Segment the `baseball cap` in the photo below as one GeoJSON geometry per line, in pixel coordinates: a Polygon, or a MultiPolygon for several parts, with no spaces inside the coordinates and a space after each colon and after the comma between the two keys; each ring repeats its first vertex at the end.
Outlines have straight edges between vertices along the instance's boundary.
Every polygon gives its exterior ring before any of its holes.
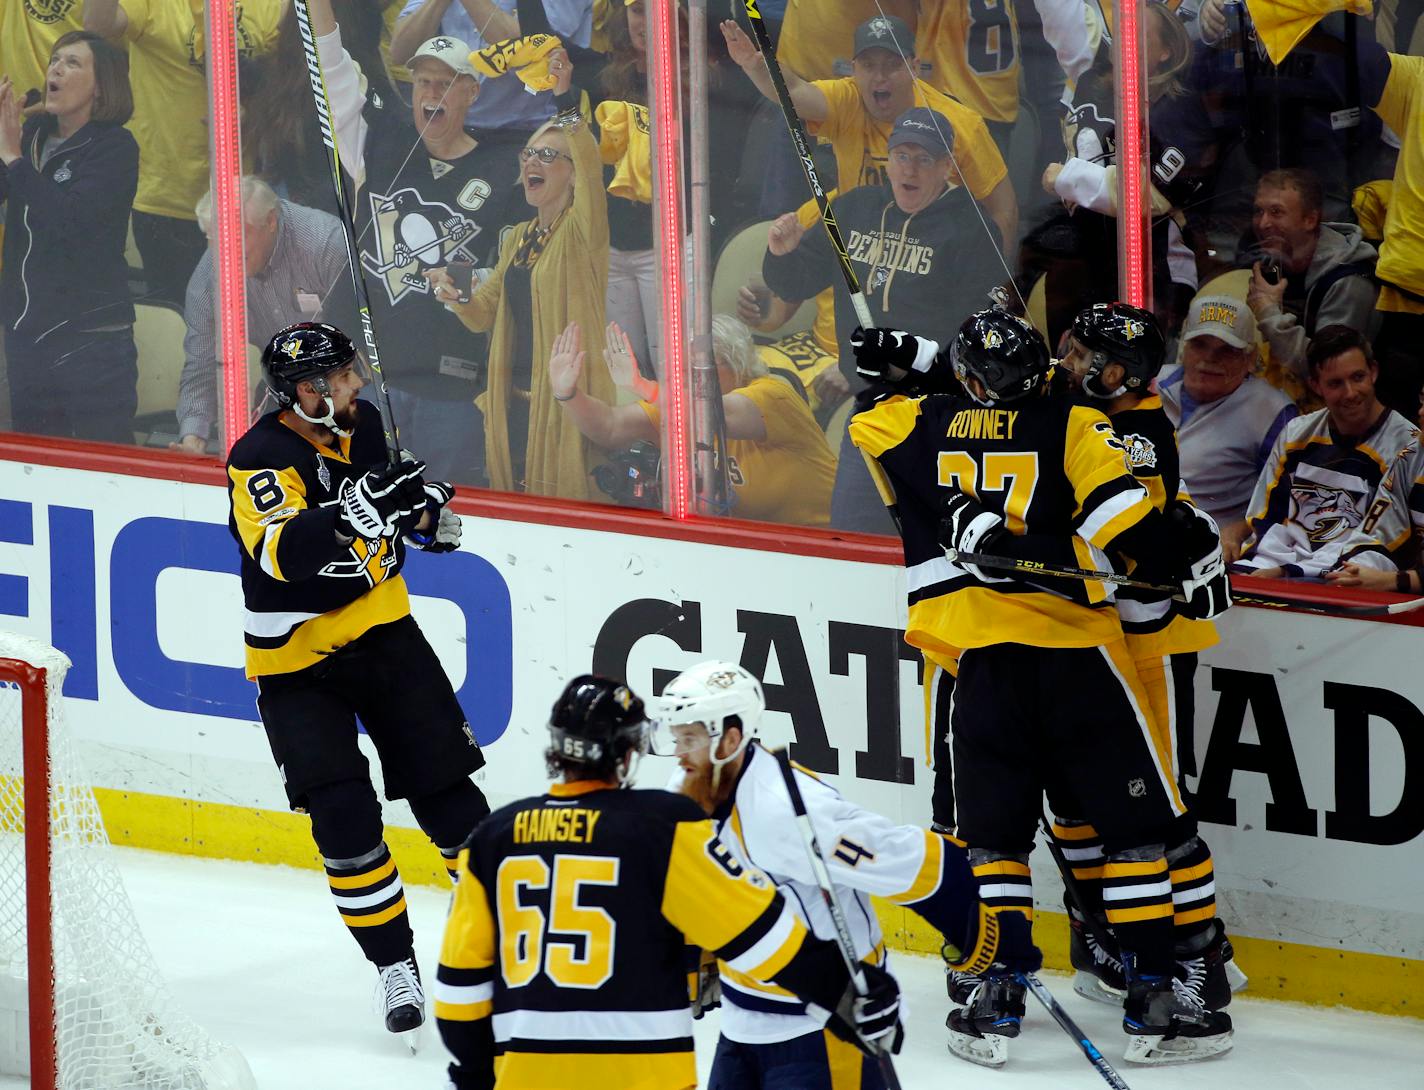
{"type": "Polygon", "coordinates": [[[1255,347],[1260,340],[1255,316],[1242,299],[1223,294],[1201,296],[1193,300],[1189,314],[1181,335],[1182,342],[1201,336],[1212,335],[1237,348],[1255,347]]]}
{"type": "Polygon", "coordinates": [[[897,54],[913,55],[915,38],[906,23],[898,17],[877,15],[859,25],[855,31],[852,57],[857,57],[863,52],[872,48],[881,48],[897,54]]]}
{"type": "Polygon", "coordinates": [[[477,74],[469,59],[471,51],[469,46],[462,40],[447,35],[439,35],[424,42],[416,51],[406,67],[413,67],[416,61],[423,57],[435,59],[445,64],[454,71],[456,75],[463,75],[478,79],[477,74]]]}
{"type": "Polygon", "coordinates": [[[914,107],[903,112],[896,120],[887,141],[887,151],[907,142],[916,144],[937,157],[948,154],[954,143],[954,131],[949,122],[943,115],[927,107],[914,107]]]}

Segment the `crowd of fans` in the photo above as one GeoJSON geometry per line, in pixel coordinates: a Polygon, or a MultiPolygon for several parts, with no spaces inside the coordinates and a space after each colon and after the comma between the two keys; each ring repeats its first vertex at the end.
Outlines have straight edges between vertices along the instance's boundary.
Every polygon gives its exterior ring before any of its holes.
{"type": "MultiPolygon", "coordinates": [[[[654,235],[646,0],[311,0],[383,368],[402,437],[439,475],[465,485],[576,499],[607,499],[601,486],[662,441],[664,353],[654,235]]],[[[1415,586],[1413,516],[1387,541],[1370,513],[1392,494],[1409,513],[1421,461],[1407,444],[1424,382],[1424,160],[1418,133],[1424,58],[1411,55],[1417,12],[1380,0],[1373,19],[1333,11],[1293,44],[1276,41],[1270,0],[1152,0],[1146,9],[1153,307],[1172,346],[1159,394],[1178,429],[1186,487],[1223,526],[1233,555],[1256,570],[1415,586]]],[[[792,99],[810,134],[875,321],[944,340],[994,292],[1059,345],[1079,308],[1119,294],[1112,5],[1092,0],[790,0],[763,4],[792,99]]],[[[221,434],[203,4],[183,0],[0,0],[0,194],[7,202],[0,286],[5,363],[0,422],[11,430],[216,454],[221,434]],[[181,333],[152,319],[162,309],[182,313],[181,333]]],[[[846,340],[856,321],[750,30],[734,3],[695,28],[680,11],[684,168],[692,170],[690,38],[707,37],[709,229],[721,292],[713,337],[732,517],[889,532],[878,494],[843,437],[857,380],[846,340]]],[[[296,17],[289,0],[244,0],[237,7],[244,165],[241,193],[250,343],[296,320],[355,326],[355,297],[296,17]]]]}

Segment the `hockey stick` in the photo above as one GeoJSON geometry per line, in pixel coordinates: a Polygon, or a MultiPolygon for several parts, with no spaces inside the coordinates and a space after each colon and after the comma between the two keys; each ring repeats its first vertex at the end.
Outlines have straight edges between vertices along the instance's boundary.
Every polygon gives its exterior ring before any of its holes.
{"type": "Polygon", "coordinates": [[[1053,995],[1034,973],[1019,973],[1018,977],[1034,995],[1065,1032],[1073,1038],[1089,1061],[1107,1083],[1116,1090],[1130,1090],[1129,1086],[1058,1002],[1053,995]]]}
{"type": "MultiPolygon", "coordinates": [[[[787,747],[775,751],[775,756],[788,792],[796,820],[814,877],[834,923],[838,944],[850,974],[852,985],[859,996],[866,996],[868,988],[843,909],[836,893],[794,773],[787,747]]],[[[888,1090],[901,1090],[889,1051],[877,1051],[879,1067],[888,1090]]]]}
{"type": "MultiPolygon", "coordinates": [[[[1043,562],[1022,560],[976,553],[945,550],[952,563],[960,559],[978,566],[1014,571],[1025,574],[1067,579],[1094,580],[1168,594],[1176,600],[1183,600],[1180,586],[1151,583],[1096,569],[1082,569],[1043,562]]],[[[1424,609],[1424,596],[1401,602],[1377,605],[1320,602],[1279,594],[1257,591],[1239,591],[1232,586],[1233,603],[1272,608],[1288,609],[1326,616],[1367,618],[1399,615],[1424,609]]]]}
{"type": "Polygon", "coordinates": [[[357,237],[332,118],[332,110],[312,29],[307,0],[295,0],[294,7],[317,113],[317,119],[323,143],[329,151],[328,159],[338,215],[342,223],[350,274],[360,318],[367,357],[376,386],[376,400],[381,413],[388,464],[395,465],[400,462],[400,447],[371,317],[370,302],[357,243],[357,237]]]}

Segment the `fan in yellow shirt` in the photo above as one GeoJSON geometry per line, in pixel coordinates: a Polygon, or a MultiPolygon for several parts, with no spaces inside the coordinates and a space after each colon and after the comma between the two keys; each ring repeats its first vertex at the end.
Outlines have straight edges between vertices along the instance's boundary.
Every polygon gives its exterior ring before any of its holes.
{"type": "MultiPolygon", "coordinates": [[[[209,189],[209,105],[205,71],[205,25],[203,0],[84,0],[84,27],[128,48],[135,112],[130,127],[140,148],[140,176],[133,217],[134,234],[152,295],[182,305],[190,274],[206,248],[206,240],[196,224],[195,203],[209,189]]],[[[238,6],[237,45],[241,56],[248,59],[265,51],[274,41],[286,0],[244,0],[238,6]]]]}
{"type": "MultiPolygon", "coordinates": [[[[949,120],[952,132],[942,136],[951,150],[958,176],[1000,231],[999,244],[1005,248],[1016,241],[1018,208],[1005,163],[980,114],[913,75],[918,69],[913,34],[904,21],[894,17],[876,16],[856,29],[851,77],[808,82],[790,71],[784,73],[793,104],[811,132],[832,145],[838,169],[838,187],[844,191],[863,185],[878,185],[886,183],[887,141],[895,119],[912,107],[929,107],[949,120]]],[[[775,91],[756,47],[735,22],[727,21],[721,25],[731,57],[767,98],[776,101],[775,91]]]]}
{"type": "Polygon", "coordinates": [[[828,79],[836,77],[835,62],[851,57],[854,32],[859,25],[879,15],[894,16],[913,28],[917,15],[917,0],[789,0],[777,41],[777,56],[783,67],[807,80],[828,79]]]}
{"type": "MultiPolygon", "coordinates": [[[[736,502],[731,512],[740,518],[808,525],[827,525],[836,463],[802,391],[768,372],[757,355],[747,326],[726,314],[713,317],[713,347],[722,393],[730,481],[736,502]]],[[[577,386],[583,366],[582,333],[577,323],[571,323],[555,341],[548,361],[549,387],[560,408],[591,443],[605,450],[621,450],[639,441],[661,442],[661,413],[652,400],[614,406],[586,394],[577,386]]],[[[603,355],[611,370],[631,376],[636,370],[624,333],[611,323],[603,355]]]]}

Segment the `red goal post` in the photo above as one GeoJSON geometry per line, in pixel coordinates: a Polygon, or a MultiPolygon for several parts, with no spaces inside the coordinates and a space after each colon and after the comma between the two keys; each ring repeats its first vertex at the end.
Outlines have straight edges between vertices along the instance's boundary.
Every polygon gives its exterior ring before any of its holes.
{"type": "Polygon", "coordinates": [[[39,640],[0,631],[0,1075],[29,1075],[33,1090],[255,1090],[255,1083],[241,1053],[214,1040],[182,1013],[167,990],[126,895],[92,787],[65,719],[62,689],[69,662],[61,652],[39,640]]]}

